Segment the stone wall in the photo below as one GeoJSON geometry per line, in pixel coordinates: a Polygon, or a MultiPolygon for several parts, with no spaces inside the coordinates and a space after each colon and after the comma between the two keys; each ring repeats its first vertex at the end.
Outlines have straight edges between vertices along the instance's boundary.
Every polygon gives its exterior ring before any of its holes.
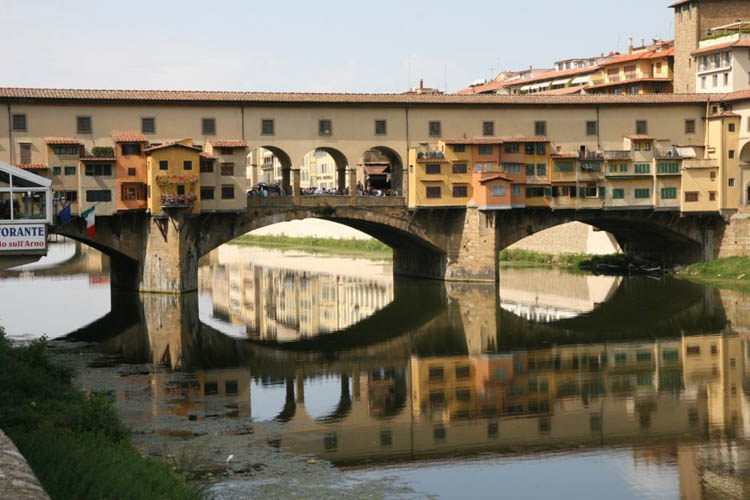
{"type": "Polygon", "coordinates": [[[716,258],[720,258],[740,256],[750,256],[750,214],[744,213],[738,213],[731,217],[729,223],[724,228],[723,232],[714,235],[715,247],[714,251],[716,258]]]}
{"type": "Polygon", "coordinates": [[[11,440],[0,430],[0,498],[18,500],[46,500],[50,498],[44,490],[28,464],[11,440]]]}
{"type": "Polygon", "coordinates": [[[596,231],[592,226],[578,222],[572,222],[550,228],[527,237],[509,247],[511,249],[518,249],[553,254],[573,253],[598,255],[616,253],[620,250],[619,246],[612,235],[604,231],[596,231]]]}

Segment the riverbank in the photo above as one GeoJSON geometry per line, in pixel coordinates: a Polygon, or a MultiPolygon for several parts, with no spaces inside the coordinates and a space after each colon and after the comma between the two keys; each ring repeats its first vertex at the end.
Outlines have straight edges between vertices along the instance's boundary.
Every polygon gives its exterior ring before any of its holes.
{"type": "Polygon", "coordinates": [[[713,261],[693,264],[677,270],[676,274],[681,277],[694,281],[722,288],[726,288],[736,290],[742,292],[750,292],[750,257],[742,256],[744,257],[733,257],[718,259],[713,261]]]}
{"type": "Polygon", "coordinates": [[[142,457],[130,442],[130,433],[115,410],[113,397],[105,393],[83,394],[72,385],[73,371],[51,360],[46,340],[40,339],[23,346],[12,346],[0,327],[0,426],[13,441],[25,458],[52,499],[97,499],[106,498],[129,499],[155,498],[166,499],[202,499],[201,492],[173,473],[165,463],[142,457]]]}
{"type": "Polygon", "coordinates": [[[284,235],[265,235],[245,234],[228,243],[232,245],[243,245],[269,248],[290,249],[307,251],[315,253],[329,253],[364,256],[375,258],[390,258],[393,251],[386,245],[375,239],[341,238],[301,237],[295,237],[284,235]]]}

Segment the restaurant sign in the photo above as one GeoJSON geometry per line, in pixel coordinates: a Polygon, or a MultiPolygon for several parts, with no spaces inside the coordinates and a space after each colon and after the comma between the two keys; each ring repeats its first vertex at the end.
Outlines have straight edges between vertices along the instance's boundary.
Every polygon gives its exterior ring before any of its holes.
{"type": "Polygon", "coordinates": [[[45,224],[0,224],[0,252],[5,251],[34,250],[46,250],[46,229],[45,224]]]}

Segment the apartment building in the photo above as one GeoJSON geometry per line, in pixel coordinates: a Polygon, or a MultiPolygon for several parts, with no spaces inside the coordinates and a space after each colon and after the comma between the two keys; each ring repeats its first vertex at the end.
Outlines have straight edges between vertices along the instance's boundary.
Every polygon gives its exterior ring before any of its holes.
{"type": "Polygon", "coordinates": [[[699,42],[699,48],[690,54],[695,60],[695,88],[697,93],[722,92],[728,93],[737,91],[750,90],[750,32],[750,23],[734,23],[730,26],[717,28],[713,30],[718,36],[699,42]]]}
{"type": "Polygon", "coordinates": [[[672,93],[674,42],[654,40],[654,44],[635,48],[631,45],[627,54],[612,57],[602,62],[598,67],[599,71],[591,77],[589,84],[584,90],[588,93],[610,93],[614,94],[627,93],[635,94],[654,93],[672,93]]]}

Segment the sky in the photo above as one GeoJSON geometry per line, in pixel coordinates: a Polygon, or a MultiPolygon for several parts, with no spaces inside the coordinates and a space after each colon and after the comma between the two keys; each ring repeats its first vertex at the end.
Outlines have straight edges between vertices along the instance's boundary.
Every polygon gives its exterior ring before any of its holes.
{"type": "Polygon", "coordinates": [[[629,39],[673,38],[673,19],[668,0],[537,0],[533,1],[475,0],[471,2],[387,0],[364,2],[343,1],[251,0],[176,1],[0,0],[0,43],[4,48],[0,87],[25,87],[328,92],[402,92],[424,80],[424,85],[454,92],[477,80],[496,74],[500,69],[550,68],[555,60],[626,50],[629,39]]]}

